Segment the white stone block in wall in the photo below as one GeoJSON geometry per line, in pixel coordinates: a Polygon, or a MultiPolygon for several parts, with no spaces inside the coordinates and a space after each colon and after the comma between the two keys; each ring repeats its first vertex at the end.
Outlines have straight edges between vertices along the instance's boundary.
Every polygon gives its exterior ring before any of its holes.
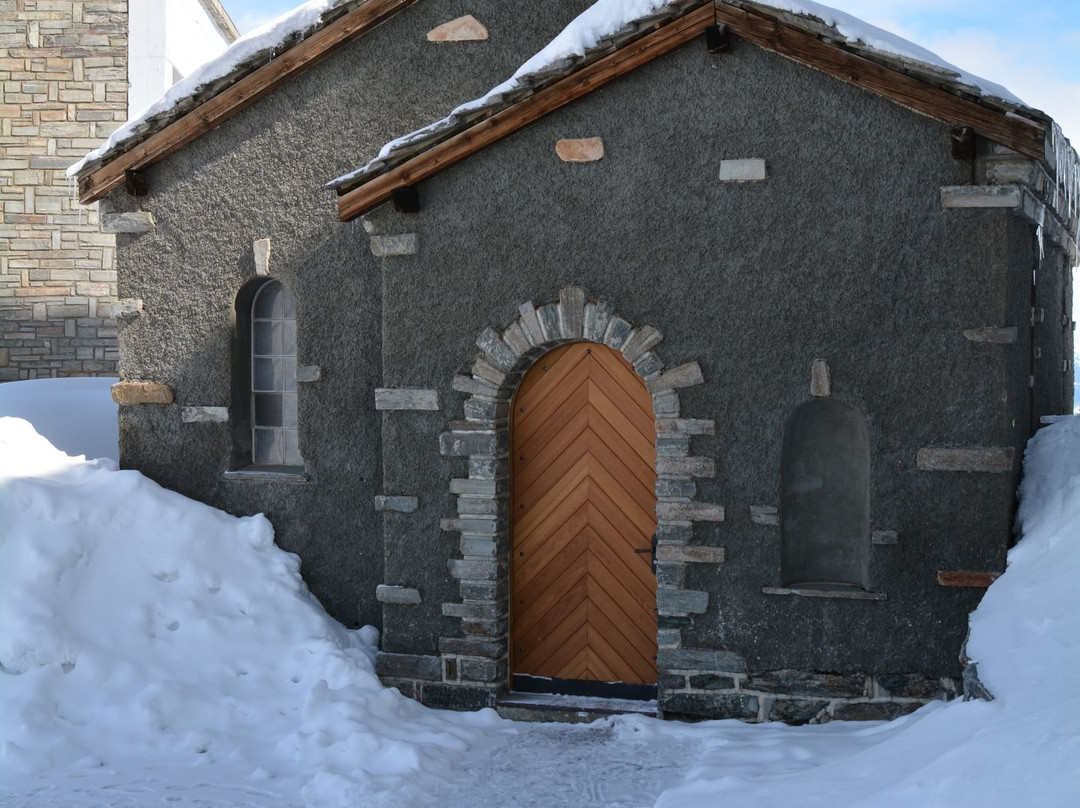
{"type": "Polygon", "coordinates": [[[156,225],[152,213],[145,211],[132,212],[108,213],[101,215],[101,228],[104,233],[119,233],[136,234],[154,231],[156,225]]]}
{"type": "Polygon", "coordinates": [[[683,388],[703,384],[704,378],[699,363],[695,360],[663,373],[658,377],[648,382],[646,386],[649,391],[653,393],[670,389],[683,388]]]}
{"type": "Polygon", "coordinates": [[[413,605],[422,603],[422,598],[421,594],[417,589],[399,586],[383,585],[378,585],[376,589],[376,600],[382,603],[413,605]]]}
{"type": "Polygon", "coordinates": [[[376,388],[375,393],[375,410],[436,410],[440,409],[438,390],[403,388],[390,389],[386,388],[376,388]]]}
{"type": "Polygon", "coordinates": [[[751,521],[756,524],[776,526],[779,525],[779,517],[778,508],[774,506],[756,506],[749,506],[751,521]]]}
{"type": "Polygon", "coordinates": [[[227,422],[229,416],[227,407],[213,406],[184,406],[181,412],[181,419],[183,423],[218,423],[227,422]]]}
{"type": "Polygon", "coordinates": [[[944,208],[1019,208],[1023,203],[1023,187],[1016,185],[1001,185],[999,186],[946,186],[941,188],[941,200],[944,208]]]}
{"type": "Polygon", "coordinates": [[[872,533],[872,544],[879,545],[893,545],[898,544],[898,532],[894,530],[874,530],[872,533]]]}
{"type": "Polygon", "coordinates": [[[139,316],[143,311],[144,304],[142,299],[121,299],[113,302],[106,303],[102,309],[99,309],[103,316],[114,319],[128,319],[139,316]]]}
{"type": "Polygon", "coordinates": [[[418,498],[414,496],[400,496],[378,495],[375,498],[375,510],[381,512],[388,512],[411,513],[415,512],[419,506],[418,498]]]}
{"type": "Polygon", "coordinates": [[[723,547],[703,546],[658,546],[656,550],[656,560],[661,563],[690,563],[719,564],[725,562],[725,551],[723,547]]]}
{"type": "Polygon", "coordinates": [[[917,468],[922,471],[1004,473],[1010,472],[1014,467],[1015,451],[1014,447],[924,447],[917,451],[917,468]]]}
{"type": "Polygon", "coordinates": [[[1018,329],[1014,326],[1008,327],[988,327],[968,329],[963,331],[963,335],[967,340],[979,343],[1002,344],[1009,344],[1016,343],[1018,338],[1018,329]]]}
{"type": "Polygon", "coordinates": [[[298,383],[307,383],[316,382],[321,380],[321,366],[298,366],[296,370],[296,379],[298,383]]]}
{"type": "Polygon", "coordinates": [[[831,393],[831,381],[829,368],[825,359],[816,359],[812,361],[811,370],[811,375],[810,394],[814,397],[828,397],[831,393]]]}
{"type": "Polygon", "coordinates": [[[765,160],[760,158],[721,160],[718,179],[723,182],[760,182],[765,180],[767,175],[765,160]]]}
{"type": "Polygon", "coordinates": [[[418,239],[415,233],[384,235],[372,236],[370,242],[371,252],[377,257],[387,257],[411,255],[418,253],[418,239]]]}
{"type": "Polygon", "coordinates": [[[260,276],[266,276],[270,274],[270,265],[271,243],[270,238],[265,238],[253,241],[253,250],[256,272],[260,276]]]}

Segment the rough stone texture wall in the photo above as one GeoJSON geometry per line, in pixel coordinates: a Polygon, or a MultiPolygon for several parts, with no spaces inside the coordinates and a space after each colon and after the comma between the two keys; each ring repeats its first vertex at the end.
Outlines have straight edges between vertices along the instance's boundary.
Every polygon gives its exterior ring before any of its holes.
{"type": "Polygon", "coordinates": [[[505,420],[503,393],[484,403],[476,337],[497,328],[508,345],[523,301],[553,307],[567,288],[583,288],[585,306],[607,300],[629,321],[664,331],[655,353],[671,369],[698,361],[705,381],[680,392],[669,415],[716,423],[685,441],[689,457],[709,462],[708,476],[686,470],[682,497],[724,507],[725,521],[685,521],[677,543],[698,551],[724,549],[723,563],[661,563],[661,588],[686,597],[660,605],[661,709],[666,713],[804,721],[893,714],[954,693],[966,620],[983,590],[938,585],[939,570],[1000,571],[1004,566],[1017,472],[927,471],[916,466],[921,448],[1012,448],[1017,457],[1032,428],[1032,328],[1027,324],[1037,247],[1032,227],[1010,210],[943,209],[940,188],[972,183],[972,162],[952,158],[948,127],[743,42],[714,58],[696,41],[419,185],[421,213],[400,215],[386,205],[363,220],[341,225],[323,182],[363,162],[386,140],[432,120],[498,81],[571,17],[577,8],[453,2],[418,4],[149,171],[150,195],[140,200],[113,193],[110,207],[153,214],[156,230],[120,238],[120,294],[145,304],[121,329],[123,378],[169,384],[175,403],[121,407],[121,462],[176,490],[238,513],[266,512],[281,547],[299,553],[310,589],[343,622],[381,622],[384,632],[379,674],[431,705],[486,707],[506,681],[505,616],[507,560],[498,541],[475,541],[460,527],[490,518],[487,498],[506,479],[504,428],[471,438],[455,420],[505,420]],[[871,428],[872,524],[871,589],[882,598],[810,597],[779,589],[780,534],[775,514],[783,424],[810,395],[810,364],[821,357],[829,363],[832,395],[859,408],[871,428]],[[222,407],[231,401],[230,319],[237,291],[259,273],[251,243],[268,237],[274,243],[268,271],[294,291],[298,315],[298,361],[320,370],[299,392],[300,442],[308,466],[303,480],[244,479],[225,475],[233,442],[229,423],[183,421],[184,407],[222,407]],[[492,32],[488,43],[426,43],[425,31],[469,10],[492,32]],[[606,142],[603,161],[564,164],[554,149],[560,138],[596,136],[606,142]],[[768,179],[751,185],[720,182],[719,160],[765,160],[768,179]],[[1016,327],[1015,343],[974,343],[964,331],[1016,327]],[[491,451],[439,453],[456,432],[491,451]]]}
{"type": "MultiPolygon", "coordinates": [[[[152,232],[118,236],[119,294],[143,302],[142,312],[121,323],[122,378],[166,383],[175,390],[176,404],[120,407],[120,465],[138,469],[167,487],[237,514],[265,513],[273,524],[278,545],[301,556],[305,581],[331,614],[348,625],[382,623],[383,613],[416,608],[374,600],[378,584],[410,587],[409,579],[384,579],[383,533],[396,525],[412,532],[411,558],[425,558],[444,541],[437,519],[453,508],[444,482],[439,497],[419,499],[418,512],[435,523],[432,532],[417,530],[411,514],[376,510],[376,496],[408,496],[413,493],[387,484],[382,473],[381,424],[421,424],[430,429],[431,473],[449,478],[449,462],[437,455],[438,434],[446,427],[441,411],[376,411],[376,388],[388,387],[381,376],[381,272],[362,224],[338,221],[335,196],[324,183],[373,157],[386,141],[436,119],[503,80],[586,7],[590,0],[511,4],[500,0],[442,0],[415,4],[148,171],[149,195],[136,200],[119,190],[102,202],[103,209],[151,212],[157,225],[152,232]],[[297,303],[298,363],[321,368],[318,380],[302,384],[298,393],[300,450],[307,464],[307,481],[278,481],[224,475],[233,447],[232,423],[183,423],[183,407],[229,405],[232,397],[231,319],[238,290],[259,273],[252,242],[270,240],[269,275],[287,284],[297,303]],[[491,31],[485,42],[427,42],[427,31],[469,12],[491,31]]],[[[425,588],[425,604],[445,599],[425,588]]],[[[418,342],[404,350],[427,350],[418,342]]]]}
{"type": "Polygon", "coordinates": [[[98,208],[83,208],[74,201],[72,188],[63,173],[67,166],[98,145],[127,117],[127,0],[0,0],[0,203],[4,208],[0,232],[0,381],[52,377],[114,374],[118,357],[115,322],[105,317],[105,304],[116,298],[115,235],[100,232],[98,208]]]}
{"type": "MultiPolygon", "coordinates": [[[[403,655],[453,654],[437,604],[454,600],[445,564],[463,556],[453,532],[437,551],[430,539],[456,507],[445,486],[456,477],[480,478],[485,470],[435,458],[437,436],[464,411],[465,397],[450,382],[470,367],[483,328],[507,329],[523,300],[549,305],[567,284],[613,304],[628,321],[653,325],[665,334],[655,353],[669,366],[699,360],[706,383],[680,391],[681,417],[715,419],[715,434],[692,437],[690,454],[715,461],[716,475],[695,480],[697,499],[725,507],[724,522],[693,522],[689,545],[725,548],[724,564],[659,565],[662,586],[709,594],[705,610],[660,608],[661,654],[678,650],[680,657],[659,667],[683,685],[661,688],[664,711],[760,714],[798,691],[761,678],[777,671],[827,672],[860,678],[919,674],[931,681],[960,677],[958,650],[983,590],[938,585],[938,570],[1003,570],[1018,472],[923,471],[916,464],[924,447],[1012,447],[1017,458],[1030,432],[1031,331],[1022,327],[1015,344],[981,344],[964,338],[965,329],[1026,325],[1035,243],[1033,228],[1012,211],[943,208],[940,188],[971,183],[972,161],[952,158],[948,127],[743,42],[714,57],[697,41],[588,96],[421,184],[421,212],[409,215],[381,208],[366,220],[378,234],[416,233],[418,253],[383,258],[383,385],[440,389],[445,411],[385,420],[383,481],[389,490],[419,497],[421,508],[385,524],[385,580],[424,592],[422,604],[385,607],[383,651],[403,655]],[[782,431],[792,410],[810,398],[811,364],[820,357],[829,362],[832,396],[856,407],[869,421],[871,448],[871,529],[895,538],[871,548],[870,587],[882,600],[780,593],[780,529],[753,516],[777,504],[782,431]],[[589,164],[563,164],[554,150],[559,138],[602,136],[606,158],[589,164]],[[764,183],[720,183],[719,160],[762,158],[769,167],[764,183]]],[[[499,663],[497,648],[476,645],[435,688],[423,683],[424,700],[445,703],[443,685],[460,681],[465,697],[482,700],[481,679],[462,675],[464,661],[499,663]]],[[[861,700],[893,704],[877,690],[860,686],[861,700]]],[[[776,709],[817,712],[828,704],[794,705],[786,702],[776,709]]]]}

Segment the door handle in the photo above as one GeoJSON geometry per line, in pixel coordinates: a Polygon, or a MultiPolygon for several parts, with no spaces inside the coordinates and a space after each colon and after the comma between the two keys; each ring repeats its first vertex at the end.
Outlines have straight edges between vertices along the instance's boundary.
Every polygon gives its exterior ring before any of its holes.
{"type": "Polygon", "coordinates": [[[658,541],[655,533],[651,540],[651,547],[643,549],[635,549],[634,554],[650,554],[651,558],[651,567],[654,574],[656,573],[656,554],[658,541]]]}

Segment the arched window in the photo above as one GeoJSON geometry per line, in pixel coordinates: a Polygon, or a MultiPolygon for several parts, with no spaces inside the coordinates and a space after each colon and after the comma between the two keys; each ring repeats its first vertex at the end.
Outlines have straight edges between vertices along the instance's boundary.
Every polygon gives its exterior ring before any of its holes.
{"type": "Polygon", "coordinates": [[[867,587],[870,543],[869,447],[865,420],[856,408],[834,399],[822,398],[807,402],[796,409],[785,428],[781,462],[781,490],[780,509],[782,542],[781,575],[783,585],[826,588],[867,587]]]}
{"type": "Polygon", "coordinates": [[[303,465],[297,437],[296,324],[293,299],[287,288],[279,281],[271,280],[262,284],[255,293],[250,310],[250,400],[251,462],[257,466],[299,467],[303,465]]]}

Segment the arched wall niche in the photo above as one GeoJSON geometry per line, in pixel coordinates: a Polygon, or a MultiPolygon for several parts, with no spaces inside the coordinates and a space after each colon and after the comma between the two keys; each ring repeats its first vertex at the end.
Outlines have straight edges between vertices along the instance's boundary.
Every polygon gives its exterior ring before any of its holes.
{"type": "Polygon", "coordinates": [[[854,406],[831,398],[818,398],[800,405],[786,423],[782,450],[780,514],[782,540],[781,551],[781,578],[784,586],[835,588],[852,587],[867,589],[869,584],[870,514],[870,464],[868,434],[865,419],[854,406]]]}

